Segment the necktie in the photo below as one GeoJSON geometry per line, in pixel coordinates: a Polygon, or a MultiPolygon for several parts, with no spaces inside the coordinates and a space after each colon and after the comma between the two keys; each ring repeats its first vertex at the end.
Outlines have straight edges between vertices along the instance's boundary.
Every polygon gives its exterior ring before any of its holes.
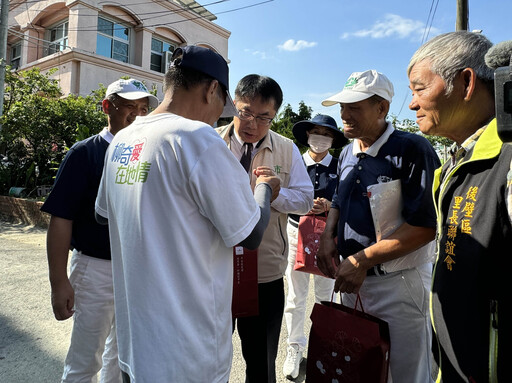
{"type": "Polygon", "coordinates": [[[251,162],[251,156],[253,148],[253,147],[252,143],[244,143],[242,156],[240,160],[240,162],[247,172],[249,172],[249,170],[251,162]]]}

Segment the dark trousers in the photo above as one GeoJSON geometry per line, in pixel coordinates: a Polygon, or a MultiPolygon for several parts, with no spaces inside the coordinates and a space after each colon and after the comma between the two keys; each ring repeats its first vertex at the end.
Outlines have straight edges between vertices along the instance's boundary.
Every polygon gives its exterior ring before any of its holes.
{"type": "Polygon", "coordinates": [[[125,383],[130,383],[131,381],[129,376],[126,372],[122,371],[121,370],[122,378],[122,382],[125,383]]]}
{"type": "Polygon", "coordinates": [[[276,379],[275,362],[277,355],[284,308],[284,285],[283,278],[272,282],[258,284],[259,315],[251,317],[237,318],[236,320],[238,333],[241,340],[242,352],[246,365],[246,383],[275,383],[276,379]]]}

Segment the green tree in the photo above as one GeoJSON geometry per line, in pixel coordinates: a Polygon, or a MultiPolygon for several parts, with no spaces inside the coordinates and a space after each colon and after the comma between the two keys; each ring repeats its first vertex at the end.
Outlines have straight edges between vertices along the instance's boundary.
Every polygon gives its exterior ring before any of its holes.
{"type": "Polygon", "coordinates": [[[277,133],[291,139],[295,141],[292,132],[292,128],[293,124],[292,120],[296,119],[296,113],[292,109],[291,105],[287,104],[279,114],[273,120],[271,125],[271,129],[277,133]]]}
{"type": "Polygon", "coordinates": [[[310,120],[312,117],[312,108],[308,106],[303,102],[305,101],[300,101],[299,103],[298,116],[298,120],[293,123],[300,121],[306,120],[310,120]]]}
{"type": "Polygon", "coordinates": [[[271,127],[272,130],[294,141],[301,151],[302,152],[307,148],[297,142],[292,132],[292,128],[295,123],[304,120],[310,120],[312,117],[312,108],[306,105],[304,101],[300,101],[298,110],[298,114],[294,112],[290,104],[286,104],[283,109],[273,121],[271,127]]]}
{"type": "Polygon", "coordinates": [[[3,127],[0,133],[0,152],[2,159],[0,166],[0,194],[7,194],[11,186],[25,187],[31,194],[39,185],[51,185],[59,165],[68,149],[76,142],[100,131],[106,124],[106,117],[100,108],[104,93],[101,89],[86,97],[71,95],[61,99],[62,94],[58,81],[49,77],[56,71],[52,70],[43,75],[37,67],[26,71],[14,72],[6,69],[6,86],[2,121],[3,127]]]}
{"type": "Polygon", "coordinates": [[[405,131],[416,134],[419,134],[426,138],[432,145],[438,154],[441,156],[442,162],[446,161],[448,149],[453,143],[453,141],[449,139],[444,137],[425,135],[420,131],[418,126],[414,120],[408,119],[399,120],[396,115],[390,114],[390,120],[392,124],[396,129],[405,131]]]}

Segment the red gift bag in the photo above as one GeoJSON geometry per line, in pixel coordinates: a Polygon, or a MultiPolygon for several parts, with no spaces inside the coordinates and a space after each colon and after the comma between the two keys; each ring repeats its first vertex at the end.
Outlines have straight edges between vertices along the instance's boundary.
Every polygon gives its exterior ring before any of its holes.
{"type": "Polygon", "coordinates": [[[301,271],[318,275],[325,276],[320,270],[317,265],[316,256],[320,242],[320,237],[325,228],[327,217],[325,216],[308,215],[300,217],[298,229],[298,239],[296,256],[294,270],[301,271]]]}
{"type": "Polygon", "coordinates": [[[387,322],[356,309],[360,299],[359,294],[356,301],[356,308],[350,308],[341,304],[330,302],[315,303],[311,316],[312,324],[309,339],[306,372],[306,381],[314,383],[332,382],[369,383],[386,383],[388,378],[390,342],[389,330],[387,322]]]}
{"type": "Polygon", "coordinates": [[[234,268],[233,283],[232,314],[233,318],[252,316],[258,315],[258,282],[257,259],[257,250],[250,250],[240,246],[235,246],[233,249],[233,260],[234,268]]]}

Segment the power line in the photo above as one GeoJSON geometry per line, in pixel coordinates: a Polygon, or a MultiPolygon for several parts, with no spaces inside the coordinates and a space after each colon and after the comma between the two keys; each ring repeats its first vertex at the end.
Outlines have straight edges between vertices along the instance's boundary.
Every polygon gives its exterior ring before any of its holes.
{"type": "MultiPolygon", "coordinates": [[[[161,17],[168,15],[181,13],[185,12],[206,6],[222,3],[231,0],[219,0],[214,2],[202,5],[197,4],[196,6],[183,7],[183,9],[175,10],[170,10],[154,12],[142,13],[142,15],[149,14],[157,14],[162,13],[161,17]]],[[[38,44],[28,41],[31,39],[40,41],[46,44],[54,44],[56,42],[30,36],[26,36],[23,34],[16,31],[9,27],[11,33],[21,37],[25,41],[26,41],[34,47],[38,47],[38,44]]],[[[66,15],[70,13],[67,9],[55,12],[41,9],[31,10],[28,9],[28,3],[37,3],[40,1],[25,1],[24,4],[25,5],[27,14],[30,12],[39,12],[38,15],[42,13],[50,13],[55,14],[62,13],[66,15]]],[[[125,7],[135,5],[147,4],[147,1],[135,3],[123,4],[125,7]]],[[[36,29],[31,20],[27,22],[34,30],[36,29]]],[[[72,46],[62,44],[58,44],[65,48],[73,48],[72,46]]],[[[162,0],[154,2],[158,3],[167,3],[167,0],[162,0]]],[[[71,30],[75,31],[81,31],[82,29],[78,28],[71,30]]],[[[79,49],[76,49],[89,53],[95,53],[79,49]]],[[[122,27],[118,28],[112,28],[115,29],[125,29],[122,27]]],[[[96,14],[92,17],[98,17],[96,14]]],[[[91,15],[83,15],[87,17],[91,15]]],[[[139,19],[143,21],[147,19],[139,19]]],[[[97,27],[94,31],[98,31],[97,27]]],[[[196,18],[203,18],[200,16],[196,18]]]]}
{"type": "MultiPolygon", "coordinates": [[[[274,1],[275,0],[267,0],[245,6],[240,7],[231,9],[226,11],[216,12],[216,15],[229,13],[239,11],[245,9],[250,8],[274,1]]],[[[177,21],[144,25],[144,27],[153,27],[171,25],[180,23],[204,18],[201,16],[196,16],[198,17],[193,17],[189,19],[177,20],[177,21]]],[[[98,28],[93,26],[87,26],[82,28],[70,29],[68,30],[75,31],[98,31],[98,28]]],[[[122,27],[118,29],[123,29],[122,27]]]]}
{"type": "MultiPolygon", "coordinates": [[[[144,15],[161,15],[159,17],[167,16],[168,15],[184,13],[190,11],[194,12],[195,9],[199,8],[203,8],[207,6],[220,4],[232,0],[221,0],[202,5],[199,4],[194,6],[182,7],[182,9],[174,10],[165,10],[161,11],[137,13],[137,16],[144,15]]],[[[38,12],[38,15],[42,13],[51,13],[52,15],[59,14],[67,15],[69,13],[68,9],[64,8],[56,11],[52,11],[45,9],[33,9],[29,11],[34,12],[38,12]]],[[[128,4],[124,3],[122,6],[126,8],[131,5],[138,5],[147,4],[147,2],[142,2],[138,3],[134,3],[128,4]]],[[[98,17],[95,15],[83,15],[80,17],[98,17]]],[[[149,20],[151,17],[146,18],[140,18],[141,21],[149,20]]]]}
{"type": "MultiPolygon", "coordinates": [[[[28,36],[21,32],[17,31],[10,26],[9,32],[19,37],[23,40],[32,45],[32,47],[38,47],[39,45],[36,41],[40,42],[44,44],[59,44],[61,47],[74,49],[74,50],[92,54],[96,53],[88,51],[75,47],[70,46],[61,42],[52,41],[37,37],[33,36],[28,36]]],[[[267,0],[262,2],[251,4],[246,6],[240,7],[217,13],[217,14],[221,14],[233,12],[253,7],[275,1],[273,0],[267,0]]],[[[165,25],[175,24],[183,22],[190,21],[197,19],[203,19],[202,15],[194,18],[190,19],[181,20],[168,23],[164,23],[151,25],[143,25],[146,27],[151,27],[165,25]]],[[[67,29],[74,31],[94,31],[99,32],[99,28],[91,29],[85,29],[80,28],[74,29],[67,29]]],[[[223,0],[215,2],[216,3],[224,2],[230,0],[223,0]]],[[[30,22],[28,23],[31,25],[33,24],[30,22]]],[[[125,29],[123,28],[117,28],[120,29],[125,29]]]]}
{"type": "Polygon", "coordinates": [[[425,22],[425,27],[422,38],[422,45],[425,40],[426,38],[426,33],[428,24],[431,17],[434,4],[434,1],[436,0],[432,0],[429,12],[426,23],[425,22]]]}
{"type": "MultiPolygon", "coordinates": [[[[439,2],[439,0],[432,0],[431,5],[429,12],[429,13],[423,34],[422,38],[421,45],[427,40],[432,26],[439,2]],[[435,7],[434,6],[434,2],[436,2],[435,7]],[[430,26],[429,23],[429,19],[430,21],[430,26]]],[[[399,111],[397,117],[400,116],[408,96],[408,93],[406,92],[405,96],[399,111]]]]}
{"type": "MultiPolygon", "coordinates": [[[[182,4],[178,4],[182,7],[187,9],[191,9],[203,7],[210,5],[208,4],[200,5],[199,3],[195,3],[199,5],[197,6],[186,6],[182,4]]],[[[124,6],[143,5],[148,4],[148,1],[140,1],[142,2],[130,3],[123,3],[123,7],[124,6]]],[[[173,1],[169,0],[153,0],[154,3],[161,4],[165,4],[169,3],[173,4],[173,1]]],[[[35,4],[40,3],[40,0],[27,0],[22,3],[29,4],[35,4]]],[[[22,4],[20,1],[19,3],[10,5],[8,10],[10,10],[14,9],[16,5],[20,5],[22,4]]],[[[230,0],[226,0],[224,1],[228,1],[230,0]]],[[[35,10],[33,11],[37,11],[39,10],[35,10]]]]}
{"type": "MultiPolygon", "coordinates": [[[[198,16],[185,19],[181,20],[177,20],[172,22],[157,23],[153,24],[144,24],[143,27],[154,27],[170,25],[176,24],[189,21],[192,21],[205,18],[199,15],[198,16]]],[[[275,0],[267,0],[245,6],[240,7],[227,10],[226,11],[216,12],[216,15],[229,13],[238,11],[250,8],[268,3],[275,0]]],[[[68,29],[68,31],[98,31],[97,26],[87,26],[79,28],[68,29]]],[[[172,11],[168,11],[168,15],[173,14],[184,12],[188,10],[187,8],[183,10],[172,11]]],[[[217,4],[231,0],[220,0],[209,4],[217,4]]],[[[119,28],[114,28],[114,30],[120,30],[125,28],[120,26],[119,28]]],[[[101,15],[95,16],[93,17],[101,17],[101,15]]],[[[152,18],[148,18],[144,20],[149,20],[152,18]]],[[[49,12],[47,11],[41,11],[44,12],[49,12]]],[[[106,15],[107,17],[110,15],[106,15]]]]}
{"type": "MultiPolygon", "coordinates": [[[[61,44],[60,42],[52,41],[40,38],[33,36],[28,36],[21,32],[14,30],[10,27],[9,32],[17,36],[22,40],[27,41],[28,44],[31,44],[32,47],[36,47],[36,48],[40,45],[36,42],[34,42],[34,40],[38,41],[44,44],[50,44],[62,46],[66,48],[72,48],[74,47],[68,46],[70,45],[61,44]]],[[[90,52],[82,49],[76,48],[74,48],[76,50],[88,53],[93,53],[95,52],[90,52]]]]}
{"type": "Polygon", "coordinates": [[[422,43],[426,41],[427,40],[433,23],[434,17],[436,13],[439,2],[439,0],[437,0],[434,10],[433,14],[432,15],[431,22],[428,28],[428,31],[426,35],[425,39],[422,43]]]}

